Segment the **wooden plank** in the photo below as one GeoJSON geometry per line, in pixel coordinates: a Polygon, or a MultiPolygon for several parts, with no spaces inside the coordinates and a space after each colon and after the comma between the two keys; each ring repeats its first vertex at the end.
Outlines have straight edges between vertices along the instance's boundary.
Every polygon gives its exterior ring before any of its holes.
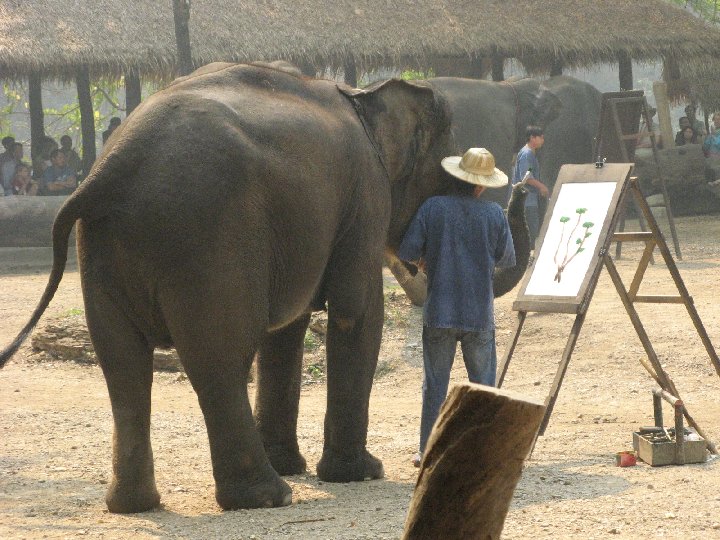
{"type": "Polygon", "coordinates": [[[502,531],[515,488],[521,476],[525,459],[535,438],[544,410],[543,404],[513,393],[475,384],[463,384],[453,388],[442,407],[437,421],[430,436],[410,505],[403,535],[403,540],[450,539],[500,539],[502,531]]]}
{"type": "Polygon", "coordinates": [[[640,295],[634,297],[632,301],[635,303],[651,303],[674,304],[684,304],[685,300],[682,296],[660,295],[640,295]]]}
{"type": "Polygon", "coordinates": [[[537,312],[564,313],[574,314],[578,313],[581,304],[579,302],[574,304],[562,302],[551,302],[536,300],[520,300],[513,303],[512,308],[514,311],[537,312]]]}
{"type": "Polygon", "coordinates": [[[622,242],[631,241],[646,241],[654,239],[654,236],[652,232],[615,232],[612,237],[612,241],[622,242]]]}

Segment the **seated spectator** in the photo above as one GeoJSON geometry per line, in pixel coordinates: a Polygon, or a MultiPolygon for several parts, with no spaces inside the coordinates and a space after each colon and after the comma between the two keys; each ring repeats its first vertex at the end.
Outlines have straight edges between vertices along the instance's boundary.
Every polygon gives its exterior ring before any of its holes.
{"type": "Polygon", "coordinates": [[[682,130],[682,138],[678,145],[676,146],[680,146],[688,144],[698,144],[698,135],[692,127],[688,126],[682,130]]]}
{"type": "Polygon", "coordinates": [[[40,150],[38,158],[33,160],[33,172],[35,180],[41,180],[44,174],[45,170],[51,166],[51,161],[50,156],[53,151],[59,148],[57,142],[51,137],[47,136],[43,136],[40,145],[40,150]]]}
{"type": "Polygon", "coordinates": [[[2,176],[2,186],[5,195],[12,195],[13,193],[12,183],[14,178],[17,166],[22,162],[24,152],[22,143],[15,142],[13,144],[12,155],[3,161],[0,167],[0,176],[2,176]]]}
{"type": "Polygon", "coordinates": [[[56,149],[50,154],[51,166],[44,171],[39,190],[39,195],[67,195],[73,192],[77,185],[76,175],[67,167],[64,153],[60,149],[56,149]]]}
{"type": "Polygon", "coordinates": [[[703,150],[706,157],[720,157],[720,112],[716,112],[713,116],[713,122],[715,129],[711,134],[706,137],[703,143],[703,150]]]}
{"type": "Polygon", "coordinates": [[[5,185],[11,183],[12,177],[6,181],[3,175],[3,168],[7,161],[14,161],[14,151],[15,139],[11,136],[7,136],[2,139],[2,146],[6,149],[0,156],[0,190],[4,195],[7,190],[5,190],[5,185]]]}
{"type": "Polygon", "coordinates": [[[712,117],[712,123],[710,127],[710,135],[711,135],[715,134],[719,129],[720,131],[720,112],[715,112],[712,117]]]}
{"type": "Polygon", "coordinates": [[[105,144],[115,129],[120,125],[121,121],[120,117],[112,117],[110,120],[109,125],[107,130],[103,131],[102,136],[103,145],[105,144]]]}
{"type": "Polygon", "coordinates": [[[692,127],[690,121],[687,117],[680,117],[678,121],[680,130],[675,134],[675,145],[678,146],[684,144],[683,142],[684,138],[683,133],[684,128],[688,127],[692,127]]]}
{"type": "Polygon", "coordinates": [[[698,137],[699,142],[702,142],[702,138],[707,134],[704,123],[700,120],[696,118],[696,113],[697,109],[692,103],[685,108],[685,112],[691,126],[695,131],[698,137]]]}
{"type": "Polygon", "coordinates": [[[28,195],[36,195],[38,190],[38,183],[33,180],[31,174],[31,169],[29,165],[25,163],[18,164],[12,184],[13,194],[21,196],[28,195]]]}
{"type": "Polygon", "coordinates": [[[72,147],[72,141],[71,137],[67,135],[63,135],[60,139],[60,146],[66,157],[67,166],[78,176],[82,168],[82,162],[79,155],[72,147]]]}

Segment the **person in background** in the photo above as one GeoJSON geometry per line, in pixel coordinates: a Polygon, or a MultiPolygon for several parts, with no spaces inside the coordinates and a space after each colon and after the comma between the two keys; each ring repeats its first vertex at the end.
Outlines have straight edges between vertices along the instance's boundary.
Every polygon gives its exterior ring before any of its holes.
{"type": "Polygon", "coordinates": [[[678,146],[689,144],[698,144],[698,135],[692,127],[688,126],[681,131],[683,136],[678,146]]]}
{"type": "Polygon", "coordinates": [[[694,130],[697,135],[699,143],[700,141],[701,143],[706,133],[707,135],[704,123],[696,117],[697,108],[692,104],[685,107],[685,112],[691,126],[694,130]]]}
{"type": "Polygon", "coordinates": [[[12,177],[6,181],[3,175],[2,169],[7,161],[14,161],[14,152],[15,138],[11,136],[6,136],[1,141],[2,145],[5,150],[0,156],[0,192],[2,195],[6,195],[5,185],[11,183],[12,177]]]}
{"type": "Polygon", "coordinates": [[[712,158],[716,158],[720,157],[720,111],[713,114],[712,121],[715,129],[707,136],[703,142],[703,150],[706,157],[712,158]]]}
{"type": "Polygon", "coordinates": [[[640,126],[636,148],[652,148],[652,142],[650,137],[650,133],[654,133],[656,148],[662,148],[662,141],[661,134],[657,125],[655,124],[654,119],[657,109],[653,107],[648,108],[649,126],[646,124],[644,115],[641,115],[640,126]]]}
{"type": "Polygon", "coordinates": [[[12,185],[14,195],[22,196],[31,195],[36,195],[38,190],[38,183],[33,180],[31,174],[31,167],[25,163],[21,163],[17,166],[12,185]]]}
{"type": "Polygon", "coordinates": [[[67,135],[63,135],[60,139],[60,147],[65,155],[67,166],[74,172],[77,177],[80,173],[82,168],[82,162],[78,153],[73,149],[72,145],[73,143],[71,137],[67,135]]]}
{"type": "Polygon", "coordinates": [[[549,190],[540,179],[540,167],[536,153],[544,145],[544,133],[541,127],[535,126],[528,126],[526,130],[526,144],[517,155],[512,177],[512,184],[514,185],[524,180],[529,170],[531,172],[525,182],[529,191],[525,203],[525,213],[530,235],[530,243],[534,249],[540,226],[539,197],[549,198],[549,190]]]}
{"type": "Polygon", "coordinates": [[[493,307],[493,274],[496,266],[505,267],[515,265],[515,252],[508,222],[499,204],[479,198],[486,188],[499,188],[507,185],[507,176],[495,167],[494,156],[484,148],[471,148],[462,156],[446,157],[441,163],[444,170],[453,176],[452,194],[432,197],[419,208],[411,223],[398,250],[399,258],[417,265],[427,272],[428,293],[423,312],[423,351],[424,371],[419,451],[413,459],[413,465],[419,467],[431,431],[447,393],[451,369],[459,340],[470,382],[494,386],[496,371],[495,331],[493,307]]]}
{"type": "Polygon", "coordinates": [[[121,123],[121,119],[118,117],[112,117],[109,122],[108,129],[102,132],[102,137],[103,145],[106,143],[110,136],[114,131],[121,123]]]}
{"type": "Polygon", "coordinates": [[[687,127],[692,127],[692,126],[688,117],[680,117],[678,121],[679,126],[679,130],[675,136],[675,146],[679,146],[683,144],[684,139],[683,130],[687,127]]]}
{"type": "Polygon", "coordinates": [[[15,174],[17,166],[21,163],[24,155],[24,151],[22,143],[14,142],[12,149],[12,155],[3,161],[0,167],[0,175],[2,178],[4,195],[12,195],[13,193],[12,184],[15,174]]]}
{"type": "Polygon", "coordinates": [[[65,156],[62,150],[56,149],[50,154],[51,166],[46,169],[43,175],[39,190],[39,195],[67,195],[73,192],[77,185],[76,177],[66,164],[65,156]]]}

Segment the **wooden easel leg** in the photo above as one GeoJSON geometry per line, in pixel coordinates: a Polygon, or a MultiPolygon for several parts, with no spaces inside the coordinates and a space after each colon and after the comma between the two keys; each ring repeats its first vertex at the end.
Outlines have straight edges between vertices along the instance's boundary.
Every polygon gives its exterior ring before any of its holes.
{"type": "Polygon", "coordinates": [[[498,389],[501,387],[508,369],[510,360],[513,354],[519,339],[519,336],[525,320],[527,312],[519,310],[511,342],[507,348],[498,370],[496,385],[498,389]]]}
{"type": "Polygon", "coordinates": [[[720,377],[720,359],[695,308],[694,303],[684,283],[662,234],[637,184],[633,181],[632,188],[636,201],[647,218],[650,228],[656,239],[657,246],[673,279],[689,315],[717,373],[720,377]]]}
{"type": "Polygon", "coordinates": [[[557,370],[550,393],[545,402],[546,408],[544,417],[539,429],[538,435],[543,435],[547,426],[556,401],[575,346],[585,319],[586,314],[582,313],[577,315],[569,336],[563,353],[562,358],[557,370]]]}
{"type": "MultiPolygon", "coordinates": [[[[647,334],[636,310],[625,289],[620,276],[611,258],[607,254],[604,258],[605,265],[623,304],[628,314],[645,351],[655,376],[653,377],[663,390],[667,391],[679,398],[679,394],[673,383],[663,368],[654,350],[647,334]]],[[[685,416],[690,424],[700,433],[702,431],[692,417],[687,412],[685,408],[685,416]]],[[[708,446],[714,454],[714,445],[708,440],[708,446]]],[[[663,243],[661,236],[657,238],[658,244],[663,243]]],[[[669,252],[665,244],[665,250],[669,252]]]]}

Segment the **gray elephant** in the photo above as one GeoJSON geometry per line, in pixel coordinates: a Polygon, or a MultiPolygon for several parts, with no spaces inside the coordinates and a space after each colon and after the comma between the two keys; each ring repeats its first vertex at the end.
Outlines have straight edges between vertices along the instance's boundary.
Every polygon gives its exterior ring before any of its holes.
{"type": "Polygon", "coordinates": [[[544,81],[543,85],[551,91],[560,99],[562,106],[559,116],[545,127],[545,143],[538,156],[540,167],[541,180],[552,190],[561,166],[565,164],[589,163],[593,161],[593,143],[598,126],[602,95],[597,89],[590,84],[568,76],[556,76],[544,81]]]}
{"type": "MultiPolygon", "coordinates": [[[[531,78],[513,79],[501,82],[448,77],[428,79],[429,84],[443,95],[449,104],[452,114],[452,129],[458,146],[462,152],[471,147],[485,147],[494,155],[497,168],[511,174],[511,165],[516,154],[525,143],[525,131],[528,125],[546,126],[559,115],[561,104],[557,96],[537,80],[531,78]]],[[[496,189],[486,191],[482,196],[503,205],[507,203],[509,190],[496,189]]]]}
{"type": "Polygon", "coordinates": [[[327,305],[327,405],[323,454],[316,470],[320,479],[337,483],[383,477],[383,464],[366,450],[369,397],[380,346],[383,318],[382,263],[384,249],[395,250],[416,210],[427,197],[446,191],[450,181],[440,167],[441,158],[456,153],[446,102],[428,85],[391,80],[361,91],[263,66],[219,64],[182,79],[147,99],[114,133],[85,181],[61,208],[53,226],[54,263],[46,289],[30,320],[13,343],[0,353],[0,368],[15,353],[51,301],[64,272],[69,234],[77,221],[78,254],[88,329],[108,386],[114,420],[113,477],[105,499],[111,512],[139,512],[158,506],[150,436],[150,403],[153,348],[174,346],[198,397],[207,428],[218,504],[225,509],[289,505],[292,490],[279,475],[302,473],[307,465],[299,450],[296,433],[304,336],[311,308],[327,305]],[[259,351],[258,378],[254,416],[245,385],[255,352],[259,351]]]}

